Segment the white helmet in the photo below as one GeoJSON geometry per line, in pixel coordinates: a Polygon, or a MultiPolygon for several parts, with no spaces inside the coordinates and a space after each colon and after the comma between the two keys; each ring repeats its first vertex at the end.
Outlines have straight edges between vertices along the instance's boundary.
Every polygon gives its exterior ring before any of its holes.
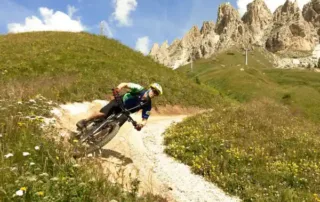
{"type": "Polygon", "coordinates": [[[161,95],[163,94],[163,91],[161,85],[157,83],[152,83],[150,86],[151,88],[155,90],[161,95]]]}

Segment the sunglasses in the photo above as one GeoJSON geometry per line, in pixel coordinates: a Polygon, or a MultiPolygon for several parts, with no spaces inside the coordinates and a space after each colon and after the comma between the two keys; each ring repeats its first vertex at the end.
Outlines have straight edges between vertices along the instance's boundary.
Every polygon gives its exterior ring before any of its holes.
{"type": "Polygon", "coordinates": [[[152,88],[151,89],[156,96],[160,95],[158,94],[160,93],[156,90],[152,88]]]}

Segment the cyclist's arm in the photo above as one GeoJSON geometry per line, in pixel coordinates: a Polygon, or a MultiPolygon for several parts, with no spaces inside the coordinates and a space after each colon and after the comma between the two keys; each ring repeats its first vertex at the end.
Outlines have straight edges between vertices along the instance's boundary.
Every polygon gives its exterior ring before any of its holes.
{"type": "Polygon", "coordinates": [[[121,83],[116,87],[120,90],[124,88],[128,88],[128,83],[121,83]]]}
{"type": "Polygon", "coordinates": [[[144,89],[143,88],[143,87],[138,84],[132,83],[123,83],[119,84],[117,88],[120,90],[124,88],[127,88],[133,91],[137,91],[138,92],[144,89]]]}
{"type": "Polygon", "coordinates": [[[147,106],[143,108],[142,113],[142,120],[141,125],[144,127],[147,123],[147,121],[150,115],[151,107],[152,106],[147,106]]]}
{"type": "Polygon", "coordinates": [[[143,117],[141,124],[143,128],[147,123],[147,119],[145,119],[143,117]]]}

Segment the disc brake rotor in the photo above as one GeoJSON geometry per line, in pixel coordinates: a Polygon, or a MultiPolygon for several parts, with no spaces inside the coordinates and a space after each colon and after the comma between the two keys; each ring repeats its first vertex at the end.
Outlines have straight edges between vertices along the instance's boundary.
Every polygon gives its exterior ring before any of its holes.
{"type": "Polygon", "coordinates": [[[98,142],[99,142],[104,139],[104,136],[109,134],[112,131],[113,127],[112,125],[108,125],[107,127],[103,129],[99,132],[95,134],[90,138],[93,143],[98,142]]]}

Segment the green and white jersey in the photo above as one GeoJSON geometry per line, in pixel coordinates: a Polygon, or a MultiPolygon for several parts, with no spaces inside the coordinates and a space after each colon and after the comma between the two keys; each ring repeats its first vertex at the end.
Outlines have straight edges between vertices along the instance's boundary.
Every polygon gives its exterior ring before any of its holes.
{"type": "MultiPolygon", "coordinates": [[[[130,89],[130,91],[123,96],[123,102],[126,109],[130,109],[135,107],[139,105],[142,101],[142,99],[143,95],[148,91],[141,86],[141,85],[133,83],[129,83],[128,86],[130,89]]],[[[151,101],[150,99],[146,99],[148,100],[144,101],[144,104],[141,109],[142,109],[142,118],[147,119],[149,117],[151,109],[151,101]]],[[[133,111],[132,112],[138,111],[138,109],[133,111]]]]}
{"type": "Polygon", "coordinates": [[[125,102],[129,99],[134,97],[134,95],[138,95],[140,92],[144,90],[144,89],[141,85],[133,83],[129,83],[128,86],[130,89],[130,91],[124,95],[123,100],[125,102]]]}

